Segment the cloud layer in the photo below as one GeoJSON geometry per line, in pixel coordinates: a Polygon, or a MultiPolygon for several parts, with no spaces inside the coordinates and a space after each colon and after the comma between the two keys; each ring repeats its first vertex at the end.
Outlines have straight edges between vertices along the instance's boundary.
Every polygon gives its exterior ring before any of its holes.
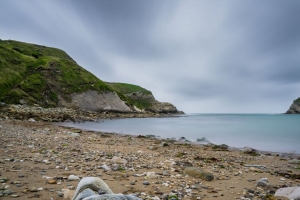
{"type": "Polygon", "coordinates": [[[158,100],[171,102],[180,109],[187,112],[216,113],[278,113],[285,112],[292,101],[299,96],[300,82],[300,26],[300,1],[249,0],[207,1],[187,0],[159,1],[161,0],[145,1],[134,0],[120,1],[115,0],[103,1],[91,0],[87,1],[71,0],[61,1],[57,0],[47,1],[29,0],[25,2],[14,0],[2,0],[0,4],[0,39],[11,39],[51,46],[63,49],[82,66],[96,75],[102,80],[114,82],[126,82],[136,84],[151,90],[158,100]]]}

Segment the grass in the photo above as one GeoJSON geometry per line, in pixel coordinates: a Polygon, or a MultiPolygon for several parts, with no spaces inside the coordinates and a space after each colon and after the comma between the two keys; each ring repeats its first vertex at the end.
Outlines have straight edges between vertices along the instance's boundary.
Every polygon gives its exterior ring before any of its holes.
{"type": "Polygon", "coordinates": [[[25,100],[29,104],[38,104],[43,107],[54,107],[58,105],[59,95],[66,101],[71,101],[71,94],[84,92],[90,90],[95,90],[100,93],[115,92],[130,108],[134,105],[138,108],[143,110],[152,107],[151,101],[152,95],[151,91],[145,89],[139,86],[125,83],[106,83],[100,80],[95,76],[77,64],[70,56],[60,49],[10,40],[0,40],[0,102],[18,104],[21,99],[25,100]],[[130,98],[128,95],[136,92],[149,97],[147,98],[130,98]]]}
{"type": "Polygon", "coordinates": [[[300,98],[297,99],[293,101],[296,103],[300,103],[300,98]]]}
{"type": "Polygon", "coordinates": [[[151,91],[148,90],[139,86],[131,84],[123,83],[109,83],[107,82],[108,85],[114,89],[124,94],[130,94],[136,92],[141,92],[141,93],[149,95],[149,94],[152,95],[151,91]]]}
{"type": "MultiPolygon", "coordinates": [[[[88,90],[95,90],[100,93],[115,92],[112,88],[92,74],[80,66],[69,56],[63,51],[58,49],[15,41],[10,40],[6,41],[0,40],[0,101],[7,103],[19,103],[19,99],[23,99],[30,104],[37,103],[45,107],[53,107],[57,106],[58,100],[58,95],[62,96],[65,100],[70,100],[70,94],[84,92],[88,90]]],[[[125,96],[117,92],[121,99],[127,100],[125,96]]]]}

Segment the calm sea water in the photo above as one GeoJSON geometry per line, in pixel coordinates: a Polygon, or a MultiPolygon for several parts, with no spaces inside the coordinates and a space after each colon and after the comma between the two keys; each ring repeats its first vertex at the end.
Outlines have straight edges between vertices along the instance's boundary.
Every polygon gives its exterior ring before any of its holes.
{"type": "Polygon", "coordinates": [[[204,137],[211,142],[215,144],[226,144],[233,147],[241,148],[247,146],[260,150],[268,151],[294,153],[300,153],[300,115],[266,114],[189,114],[181,117],[165,118],[138,118],[128,119],[106,120],[102,120],[98,122],[72,123],[65,123],[62,125],[75,127],[88,130],[119,133],[137,135],[154,135],[163,138],[177,138],[184,137],[192,142],[200,138],[204,137]]]}

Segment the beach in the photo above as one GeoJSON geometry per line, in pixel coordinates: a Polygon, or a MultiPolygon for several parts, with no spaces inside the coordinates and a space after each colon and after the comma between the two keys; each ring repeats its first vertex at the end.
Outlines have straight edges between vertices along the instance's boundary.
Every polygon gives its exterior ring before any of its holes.
{"type": "Polygon", "coordinates": [[[0,153],[1,199],[9,199],[14,197],[20,199],[71,199],[79,180],[85,177],[98,177],[105,181],[114,193],[134,194],[143,199],[167,199],[173,195],[180,199],[269,199],[280,187],[296,186],[300,185],[299,155],[268,153],[262,154],[253,150],[244,151],[229,149],[225,146],[189,144],[172,140],[164,140],[151,137],[127,135],[81,130],[73,128],[63,127],[46,122],[31,122],[27,120],[21,120],[1,119],[0,123],[1,143],[0,153]],[[202,174],[196,177],[186,169],[200,169],[202,174]],[[267,178],[267,183],[261,183],[261,178],[267,178]],[[211,181],[208,177],[214,177],[211,181]]]}

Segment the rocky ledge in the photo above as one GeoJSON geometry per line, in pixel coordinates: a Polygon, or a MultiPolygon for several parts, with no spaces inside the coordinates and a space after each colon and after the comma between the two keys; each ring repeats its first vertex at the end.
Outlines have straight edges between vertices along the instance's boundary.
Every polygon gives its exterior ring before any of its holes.
{"type": "Polygon", "coordinates": [[[8,119],[27,120],[33,121],[56,122],[77,121],[75,122],[88,121],[97,121],[98,119],[127,118],[136,118],[159,117],[170,117],[174,116],[172,112],[168,113],[167,112],[163,113],[156,113],[147,111],[141,112],[136,112],[104,111],[100,112],[90,111],[83,111],[81,110],[62,107],[50,108],[43,108],[37,105],[36,106],[20,105],[5,105],[0,106],[0,118],[8,119]]]}
{"type": "Polygon", "coordinates": [[[294,100],[292,104],[286,113],[287,114],[300,114],[300,96],[298,99],[294,100]]]}

